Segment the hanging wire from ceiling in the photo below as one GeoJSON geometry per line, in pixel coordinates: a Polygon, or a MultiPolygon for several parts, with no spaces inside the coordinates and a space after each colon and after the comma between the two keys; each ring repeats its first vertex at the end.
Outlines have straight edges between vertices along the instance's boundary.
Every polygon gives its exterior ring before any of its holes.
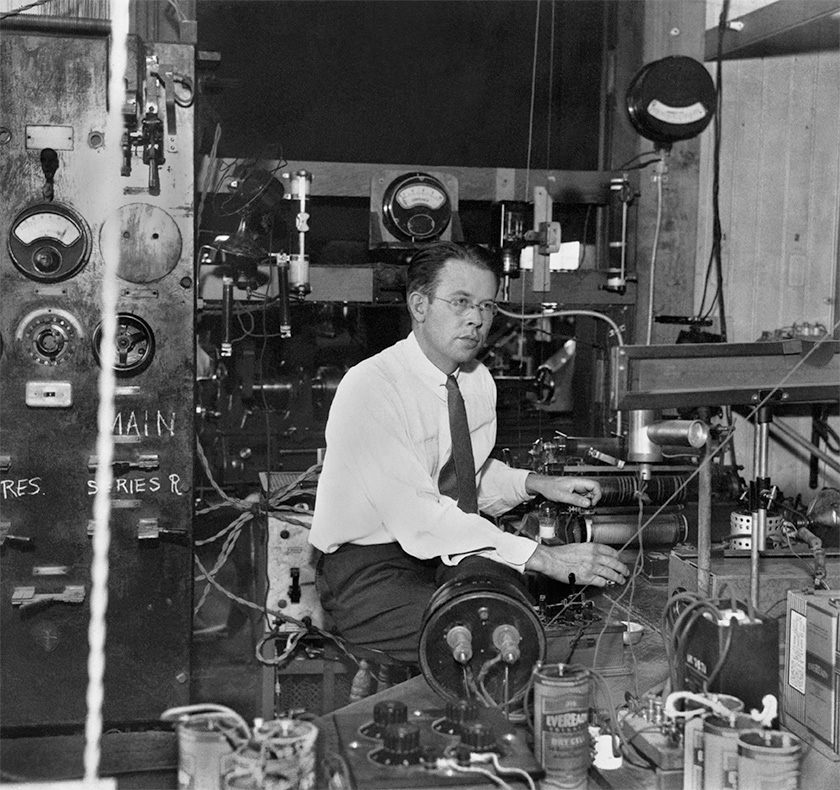
{"type": "Polygon", "coordinates": [[[523,200],[527,202],[530,190],[530,175],[533,139],[536,87],[536,75],[539,45],[541,4],[541,0],[537,0],[536,5],[534,33],[534,42],[532,60],[532,68],[530,102],[528,128],[527,156],[526,161],[526,174],[523,200]]]}
{"type": "Polygon", "coordinates": [[[721,341],[727,342],[727,328],[724,298],[722,258],[722,242],[723,236],[720,218],[719,194],[720,190],[720,167],[722,96],[723,88],[722,60],[723,36],[726,29],[729,4],[729,0],[724,0],[719,18],[717,32],[716,81],[716,108],[714,120],[712,200],[713,210],[712,246],[706,272],[701,303],[697,313],[702,318],[707,318],[718,305],[721,341]],[[714,269],[716,280],[715,292],[707,311],[705,305],[710,277],[714,269]]]}
{"type": "Polygon", "coordinates": [[[555,44],[555,20],[556,4],[555,0],[551,0],[551,22],[550,29],[549,62],[548,91],[546,105],[546,148],[545,169],[550,169],[551,140],[552,110],[553,84],[555,44]]]}

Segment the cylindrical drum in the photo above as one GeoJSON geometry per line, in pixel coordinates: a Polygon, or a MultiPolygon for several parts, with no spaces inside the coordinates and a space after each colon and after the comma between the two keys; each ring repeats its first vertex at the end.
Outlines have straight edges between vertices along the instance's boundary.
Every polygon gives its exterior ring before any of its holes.
{"type": "Polygon", "coordinates": [[[716,716],[708,716],[703,723],[703,790],[735,790],[738,786],[738,738],[747,730],[756,730],[756,723],[749,715],[735,714],[733,720],[716,716]]]}
{"type": "Polygon", "coordinates": [[[779,731],[749,731],[740,735],[737,742],[738,790],[798,790],[801,758],[801,740],[793,734],[779,731]]]}
{"type": "Polygon", "coordinates": [[[686,516],[678,512],[657,515],[655,518],[644,518],[644,527],[640,532],[637,520],[634,516],[603,514],[588,514],[583,516],[586,532],[585,542],[592,542],[615,546],[636,546],[643,545],[647,548],[664,546],[671,547],[686,540],[688,535],[688,522],[686,516]]]}
{"type": "Polygon", "coordinates": [[[218,713],[199,713],[191,716],[180,723],[177,727],[179,755],[178,784],[179,790],[222,790],[222,778],[227,771],[234,752],[232,744],[238,738],[246,738],[248,733],[242,731],[238,718],[227,718],[218,713]],[[237,738],[230,738],[232,732],[237,738]]]}
{"type": "Polygon", "coordinates": [[[292,719],[278,719],[266,723],[255,729],[252,739],[246,746],[236,752],[231,761],[231,766],[224,778],[224,790],[314,790],[315,783],[316,744],[318,729],[312,722],[292,719]]]}
{"type": "Polygon", "coordinates": [[[566,790],[584,790],[587,785],[587,777],[592,758],[588,724],[592,693],[591,673],[585,668],[573,665],[557,664],[544,665],[539,662],[534,669],[534,731],[536,756],[546,772],[542,787],[566,790]]]}
{"type": "Polygon", "coordinates": [[[469,699],[478,696],[486,704],[489,699],[499,705],[517,703],[528,692],[533,665],[545,657],[546,637],[543,627],[524,591],[514,579],[499,573],[465,574],[449,580],[435,591],[425,611],[420,635],[419,654],[421,671],[432,689],[446,700],[469,699]]]}
{"type": "MultiPolygon", "coordinates": [[[[747,511],[739,510],[730,514],[730,548],[740,550],[750,550],[752,543],[753,514],[747,511]]],[[[783,519],[780,515],[768,515],[766,519],[766,534],[761,542],[760,549],[765,549],[768,536],[781,534],[781,530],[783,519]]]]}

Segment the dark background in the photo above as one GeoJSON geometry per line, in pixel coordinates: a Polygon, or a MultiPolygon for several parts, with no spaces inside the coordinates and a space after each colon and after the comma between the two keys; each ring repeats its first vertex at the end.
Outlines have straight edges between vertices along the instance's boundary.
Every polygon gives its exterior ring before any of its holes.
{"type": "Polygon", "coordinates": [[[204,97],[199,142],[202,154],[209,151],[217,121],[222,125],[219,156],[246,157],[264,153],[293,160],[525,168],[528,164],[532,74],[536,33],[537,59],[530,166],[534,168],[597,169],[603,19],[605,4],[586,0],[536,3],[529,0],[198,0],[199,49],[220,52],[222,61],[215,75],[222,92],[204,97]]]}

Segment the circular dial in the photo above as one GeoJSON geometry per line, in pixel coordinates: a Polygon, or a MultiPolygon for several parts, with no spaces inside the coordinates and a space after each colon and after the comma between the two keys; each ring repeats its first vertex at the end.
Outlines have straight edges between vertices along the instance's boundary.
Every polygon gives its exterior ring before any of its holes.
{"type": "MultiPolygon", "coordinates": [[[[121,377],[127,377],[136,375],[144,371],[151,363],[155,350],[155,344],[154,335],[148,323],[138,316],[128,313],[119,313],[116,337],[112,360],[116,376],[121,377]]],[[[102,326],[100,322],[93,334],[93,350],[97,363],[101,365],[100,349],[102,333],[102,326]]]]}
{"type": "Polygon", "coordinates": [[[90,254],[90,232],[83,218],[70,207],[56,203],[33,205],[19,213],[12,223],[8,239],[8,249],[14,265],[28,278],[43,282],[55,282],[64,280],[78,273],[86,264],[90,254]]]}
{"type": "Polygon", "coordinates": [[[38,364],[50,367],[58,366],[68,361],[76,351],[82,332],[78,322],[68,313],[62,310],[47,309],[31,313],[23,319],[16,335],[25,353],[38,364]]]}
{"type": "Polygon", "coordinates": [[[671,56],[645,65],[633,78],[626,95],[626,107],[631,123],[641,135],[658,144],[668,146],[675,142],[692,138],[702,132],[712,120],[716,103],[716,89],[712,79],[704,65],[689,57],[681,56],[671,56]]]}
{"type": "Polygon", "coordinates": [[[404,241],[425,241],[440,237],[451,221],[452,207],[448,190],[440,180],[430,175],[422,173],[408,173],[393,180],[384,193],[382,206],[384,223],[390,232],[397,238],[404,241]]]}

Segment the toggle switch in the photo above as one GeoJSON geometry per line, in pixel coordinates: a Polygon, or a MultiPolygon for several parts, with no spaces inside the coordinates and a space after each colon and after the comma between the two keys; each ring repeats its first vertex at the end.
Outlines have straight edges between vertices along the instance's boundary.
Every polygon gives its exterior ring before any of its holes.
{"type": "Polygon", "coordinates": [[[24,586],[14,588],[11,603],[23,610],[34,606],[55,603],[82,604],[86,596],[84,586],[80,585],[67,585],[62,592],[40,593],[36,592],[36,587],[24,586]]]}
{"type": "Polygon", "coordinates": [[[72,386],[70,382],[64,381],[27,381],[25,388],[25,402],[27,406],[35,408],[69,408],[72,404],[72,386]]]}
{"type": "MultiPolygon", "coordinates": [[[[155,454],[140,454],[133,460],[124,460],[116,459],[112,461],[112,467],[114,474],[123,474],[130,471],[139,470],[155,470],[159,469],[159,455],[155,454]]],[[[90,472],[95,472],[98,467],[98,456],[93,455],[89,457],[88,468],[90,472]]]]}

